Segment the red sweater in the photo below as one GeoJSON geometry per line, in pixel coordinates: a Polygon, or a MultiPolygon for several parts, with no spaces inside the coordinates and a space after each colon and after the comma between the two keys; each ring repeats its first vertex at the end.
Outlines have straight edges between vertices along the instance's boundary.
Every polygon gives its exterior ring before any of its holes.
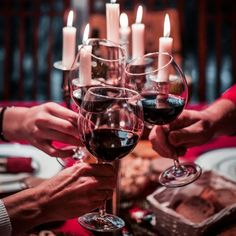
{"type": "Polygon", "coordinates": [[[236,105],[236,84],[234,85],[227,90],[222,94],[221,98],[229,99],[230,100],[236,105]]]}

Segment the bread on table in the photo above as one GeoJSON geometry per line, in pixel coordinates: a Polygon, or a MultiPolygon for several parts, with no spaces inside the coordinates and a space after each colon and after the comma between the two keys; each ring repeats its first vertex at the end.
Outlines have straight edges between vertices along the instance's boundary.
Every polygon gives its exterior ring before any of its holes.
{"type": "Polygon", "coordinates": [[[219,189],[215,189],[211,187],[205,187],[199,196],[193,196],[183,199],[175,209],[178,213],[191,221],[195,223],[199,223],[211,216],[217,213],[224,208],[233,204],[236,203],[236,194],[232,191],[229,189],[223,188],[219,189]]]}
{"type": "Polygon", "coordinates": [[[206,187],[201,194],[201,196],[202,198],[212,202],[215,206],[217,211],[219,211],[224,208],[235,203],[236,203],[236,194],[232,191],[229,189],[224,188],[218,189],[214,189],[210,187],[206,187]]]}
{"type": "Polygon", "coordinates": [[[199,223],[206,219],[215,213],[215,209],[212,203],[198,196],[193,196],[189,198],[188,198],[182,202],[177,206],[175,210],[181,215],[185,217],[187,219],[195,223],[199,223]]]}

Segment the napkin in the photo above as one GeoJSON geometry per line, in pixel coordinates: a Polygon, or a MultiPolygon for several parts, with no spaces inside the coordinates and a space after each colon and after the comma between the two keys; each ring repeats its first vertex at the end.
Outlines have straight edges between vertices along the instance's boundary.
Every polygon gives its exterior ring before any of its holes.
{"type": "Polygon", "coordinates": [[[22,190],[27,188],[27,185],[22,181],[17,181],[15,182],[8,183],[2,184],[0,184],[0,194],[7,193],[14,193],[22,190]]]}
{"type": "Polygon", "coordinates": [[[5,158],[0,158],[0,172],[5,173],[22,173],[20,172],[29,173],[33,173],[35,169],[33,167],[32,162],[32,158],[28,157],[7,157],[5,158]]]}

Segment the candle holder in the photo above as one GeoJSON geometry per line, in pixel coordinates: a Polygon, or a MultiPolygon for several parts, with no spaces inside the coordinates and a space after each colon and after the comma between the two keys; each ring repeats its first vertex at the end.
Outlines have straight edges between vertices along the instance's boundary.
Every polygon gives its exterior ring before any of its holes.
{"type": "Polygon", "coordinates": [[[63,95],[63,100],[65,103],[67,108],[71,108],[70,99],[71,101],[70,95],[69,84],[68,86],[69,76],[70,68],[67,67],[62,64],[62,61],[57,61],[53,64],[54,68],[55,68],[62,71],[62,80],[61,87],[63,95]]]}

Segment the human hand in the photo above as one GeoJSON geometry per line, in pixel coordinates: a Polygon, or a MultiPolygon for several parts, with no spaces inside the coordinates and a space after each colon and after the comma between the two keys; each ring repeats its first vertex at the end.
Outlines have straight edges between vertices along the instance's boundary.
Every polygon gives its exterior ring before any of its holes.
{"type": "Polygon", "coordinates": [[[114,189],[116,185],[117,174],[115,168],[109,164],[94,164],[78,163],[70,167],[65,169],[51,179],[46,180],[36,187],[19,192],[3,199],[5,205],[13,227],[13,235],[19,235],[16,233],[24,232],[37,225],[51,221],[64,220],[80,216],[93,210],[101,206],[105,200],[111,198],[114,189]]]}
{"type": "Polygon", "coordinates": [[[47,215],[48,220],[54,220],[56,219],[61,220],[79,216],[89,212],[101,206],[104,202],[104,200],[111,198],[114,189],[116,185],[116,172],[114,167],[109,164],[94,164],[78,163],[71,167],[64,170],[57,176],[43,183],[38,187],[37,191],[44,196],[40,202],[41,208],[46,211],[41,214],[47,215]]]}
{"type": "Polygon", "coordinates": [[[31,144],[52,156],[62,157],[66,157],[74,153],[72,149],[60,149],[55,147],[52,142],[57,141],[75,146],[77,146],[80,144],[78,136],[77,120],[78,114],[58,104],[51,102],[40,105],[36,106],[30,108],[20,107],[9,108],[7,111],[4,125],[5,129],[5,133],[8,139],[13,140],[26,140],[31,144]]]}
{"type": "Polygon", "coordinates": [[[152,130],[149,136],[149,140],[151,141],[153,149],[158,152],[161,156],[166,157],[175,158],[178,156],[184,155],[188,147],[190,147],[202,144],[206,142],[212,138],[213,134],[211,127],[213,126],[213,122],[209,118],[209,114],[204,111],[184,110],[180,116],[176,120],[169,124],[164,126],[155,126],[152,130]]]}

